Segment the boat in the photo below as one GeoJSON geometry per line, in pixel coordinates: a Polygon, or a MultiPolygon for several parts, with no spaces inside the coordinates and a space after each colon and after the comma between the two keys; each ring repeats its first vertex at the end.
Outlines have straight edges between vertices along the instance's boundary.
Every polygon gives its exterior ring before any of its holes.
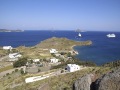
{"type": "Polygon", "coordinates": [[[79,33],[78,36],[81,37],[83,36],[79,33]]]}
{"type": "Polygon", "coordinates": [[[114,34],[107,34],[106,36],[109,38],[113,38],[117,36],[114,34]]]}

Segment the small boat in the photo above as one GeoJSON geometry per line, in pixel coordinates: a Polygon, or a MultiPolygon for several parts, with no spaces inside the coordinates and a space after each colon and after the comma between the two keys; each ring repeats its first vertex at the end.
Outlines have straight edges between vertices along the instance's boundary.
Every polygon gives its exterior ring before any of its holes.
{"type": "Polygon", "coordinates": [[[79,33],[78,36],[81,37],[83,36],[79,33]]]}
{"type": "Polygon", "coordinates": [[[106,36],[109,38],[113,38],[117,36],[114,34],[107,34],[106,36]]]}

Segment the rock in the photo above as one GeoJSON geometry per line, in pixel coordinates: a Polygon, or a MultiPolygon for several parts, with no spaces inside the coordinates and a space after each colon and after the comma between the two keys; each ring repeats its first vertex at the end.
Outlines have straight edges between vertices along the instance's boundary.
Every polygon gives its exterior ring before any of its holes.
{"type": "Polygon", "coordinates": [[[73,90],[91,90],[90,87],[91,87],[92,79],[94,76],[93,74],[88,74],[84,76],[83,77],[78,79],[79,80],[76,80],[73,86],[73,90]]]}
{"type": "Polygon", "coordinates": [[[120,68],[107,74],[102,76],[102,77],[97,80],[96,79],[95,86],[95,90],[120,90],[120,68]]]}
{"type": "Polygon", "coordinates": [[[75,82],[73,86],[73,90],[120,90],[120,68],[118,69],[113,71],[106,74],[101,77],[94,81],[94,79],[96,79],[95,76],[96,75],[90,74],[86,74],[88,75],[84,76],[81,78],[75,81],[75,82]]]}

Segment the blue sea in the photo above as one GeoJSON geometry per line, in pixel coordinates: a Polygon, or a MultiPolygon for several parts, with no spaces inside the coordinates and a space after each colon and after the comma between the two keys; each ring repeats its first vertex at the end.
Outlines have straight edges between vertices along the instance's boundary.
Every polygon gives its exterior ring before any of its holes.
{"type": "Polygon", "coordinates": [[[81,32],[82,36],[81,38],[79,37],[78,36],[78,32],[72,31],[41,31],[33,30],[35,31],[27,30],[23,32],[0,32],[0,46],[10,45],[14,47],[23,46],[33,46],[37,44],[46,39],[53,37],[65,37],[69,39],[79,41],[90,40],[94,43],[90,46],[76,46],[73,48],[79,52],[79,54],[75,56],[81,60],[86,61],[92,61],[99,65],[109,62],[117,60],[120,60],[120,32],[113,32],[116,34],[116,38],[108,38],[105,36],[109,33],[114,33],[112,32],[100,32],[96,31],[81,32]]]}

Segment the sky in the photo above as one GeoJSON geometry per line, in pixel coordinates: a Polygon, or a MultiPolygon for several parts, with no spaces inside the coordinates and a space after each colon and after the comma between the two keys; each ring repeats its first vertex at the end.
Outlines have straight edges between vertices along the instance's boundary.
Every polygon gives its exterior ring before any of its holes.
{"type": "Polygon", "coordinates": [[[116,31],[120,31],[120,0],[0,0],[0,28],[3,29],[14,29],[33,30],[48,30],[52,29],[55,30],[75,30],[79,28],[79,29],[84,30],[97,30],[97,31],[101,30],[116,31]]]}

